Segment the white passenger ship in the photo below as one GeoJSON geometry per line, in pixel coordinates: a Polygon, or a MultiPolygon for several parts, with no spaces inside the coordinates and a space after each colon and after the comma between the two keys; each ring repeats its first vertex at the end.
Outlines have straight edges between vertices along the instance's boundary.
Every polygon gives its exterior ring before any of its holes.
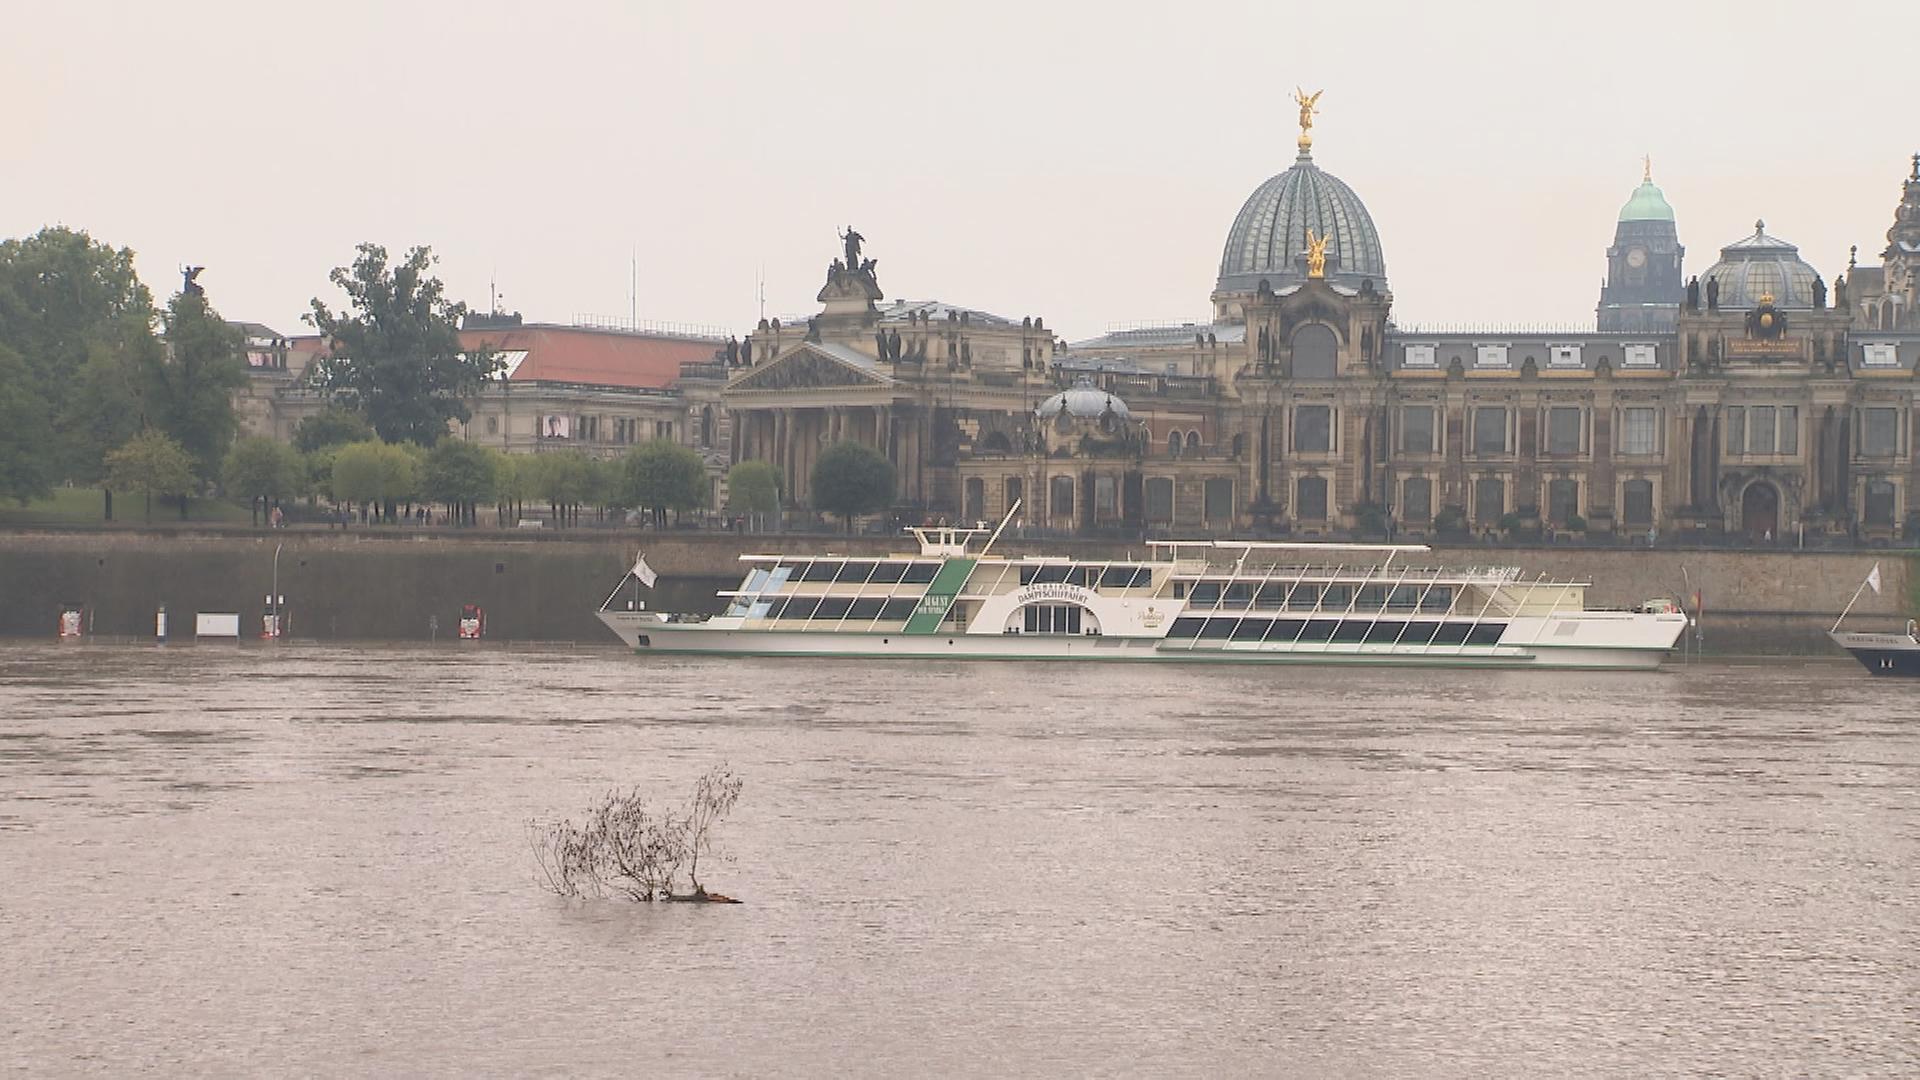
{"type": "MultiPolygon", "coordinates": [[[[640,652],[783,656],[1332,663],[1535,668],[1647,669],[1659,666],[1686,626],[1686,616],[1669,603],[1655,602],[1633,611],[1587,609],[1583,582],[1523,578],[1515,568],[1454,570],[1412,565],[1404,557],[1429,551],[1425,546],[1212,541],[1152,543],[1148,558],[1106,560],[990,555],[997,528],[977,554],[968,549],[987,529],[913,528],[919,551],[886,557],[743,555],[749,571],[718,616],[616,608],[625,578],[598,615],[623,641],[640,652]]],[[[652,576],[642,560],[630,575],[652,576]]]]}

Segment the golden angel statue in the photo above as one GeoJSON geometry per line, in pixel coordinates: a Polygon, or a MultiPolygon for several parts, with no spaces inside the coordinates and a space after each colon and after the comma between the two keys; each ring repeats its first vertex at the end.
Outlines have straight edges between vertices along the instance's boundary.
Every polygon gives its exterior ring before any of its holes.
{"type": "Polygon", "coordinates": [[[1331,233],[1316,237],[1313,228],[1307,228],[1306,233],[1307,253],[1307,277],[1315,279],[1324,278],[1326,269],[1326,249],[1331,238],[1331,233]]]}
{"type": "Polygon", "coordinates": [[[1296,87],[1294,99],[1300,106],[1299,125],[1304,135],[1313,125],[1313,116],[1316,109],[1316,103],[1325,90],[1316,91],[1310,95],[1306,94],[1303,88],[1296,87]]]}

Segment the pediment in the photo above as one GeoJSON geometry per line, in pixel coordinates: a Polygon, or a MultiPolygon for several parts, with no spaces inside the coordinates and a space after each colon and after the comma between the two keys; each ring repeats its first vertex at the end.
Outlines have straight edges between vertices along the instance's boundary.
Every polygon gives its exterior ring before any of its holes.
{"type": "Polygon", "coordinates": [[[728,391],[776,391],[830,389],[877,388],[890,386],[893,380],[881,370],[877,363],[842,346],[821,346],[802,344],[781,356],[739,376],[727,386],[728,391]],[[842,351],[853,355],[841,356],[842,351]]]}

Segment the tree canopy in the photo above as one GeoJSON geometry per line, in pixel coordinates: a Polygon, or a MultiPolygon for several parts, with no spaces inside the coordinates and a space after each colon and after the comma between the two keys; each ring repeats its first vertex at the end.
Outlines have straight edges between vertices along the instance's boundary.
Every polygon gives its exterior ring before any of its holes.
{"type": "Polygon", "coordinates": [[[483,446],[461,439],[449,438],[441,441],[426,454],[419,485],[423,495],[430,500],[447,504],[461,524],[472,524],[476,504],[494,499],[500,488],[499,454],[483,446]]]}
{"type": "Polygon", "coordinates": [[[54,437],[44,401],[34,388],[26,363],[11,349],[0,343],[0,499],[12,499],[23,505],[36,498],[43,498],[51,495],[53,475],[52,464],[46,452],[54,437]]]}
{"type": "Polygon", "coordinates": [[[895,472],[893,466],[878,452],[862,444],[851,442],[839,442],[822,451],[811,473],[813,503],[816,509],[840,516],[850,532],[854,517],[886,508],[893,502],[895,488],[895,472]]]}
{"type": "Polygon", "coordinates": [[[199,477],[215,478],[237,430],[232,393],[246,384],[248,377],[242,356],[243,333],[220,318],[200,291],[175,293],[163,315],[167,347],[164,353],[155,352],[148,365],[148,419],[188,451],[199,477]]]}
{"type": "Polygon", "coordinates": [[[768,462],[755,460],[737,463],[728,472],[728,509],[734,513],[754,515],[777,513],[780,506],[780,473],[768,462]]]}
{"type": "Polygon", "coordinates": [[[706,506],[708,494],[704,463],[695,451],[666,440],[653,440],[642,444],[629,453],[623,463],[624,482],[621,501],[627,505],[652,511],[657,520],[664,520],[664,512],[693,510],[706,506]]]}
{"type": "MultiPolygon", "coordinates": [[[[100,244],[83,231],[51,226],[27,238],[0,242],[0,345],[13,351],[26,369],[22,382],[9,378],[11,408],[38,412],[49,419],[50,437],[40,441],[34,453],[51,479],[90,482],[101,477],[107,452],[128,442],[142,427],[146,378],[160,355],[152,296],[133,270],[133,251],[100,244]]],[[[0,459],[0,473],[18,474],[23,468],[9,459],[0,459]]],[[[15,441],[0,442],[0,454],[9,453],[15,441]]]]}
{"type": "Polygon", "coordinates": [[[220,475],[228,495],[267,500],[282,499],[298,495],[306,488],[306,464],[300,454],[291,447],[272,439],[258,436],[248,436],[237,440],[224,458],[220,475]]]}
{"type": "Polygon", "coordinates": [[[332,469],[332,487],[335,498],[383,506],[387,509],[387,517],[392,518],[392,506],[396,501],[413,496],[418,491],[416,458],[400,445],[370,441],[340,447],[335,454],[332,469]]]}
{"type": "Polygon", "coordinates": [[[307,320],[331,339],[332,355],[322,361],[320,371],[329,389],[348,405],[364,414],[381,440],[432,446],[446,433],[449,420],[469,420],[471,413],[464,400],[478,393],[500,364],[497,355],[487,351],[463,352],[457,333],[466,305],[445,298],[443,284],[428,272],[435,261],[426,246],[412,248],[401,263],[391,263],[385,247],[363,242],[351,267],[334,268],[329,279],[348,294],[349,308],[337,315],[317,297],[307,320]]]}
{"type": "Polygon", "coordinates": [[[294,431],[293,445],[303,453],[311,453],[320,449],[371,440],[375,437],[373,428],[362,415],[338,404],[330,404],[324,411],[300,420],[294,431]]]}
{"type": "Polygon", "coordinates": [[[150,429],[135,436],[124,445],[106,455],[107,482],[115,489],[142,493],[145,497],[147,519],[151,520],[152,497],[156,494],[186,496],[195,485],[192,459],[179,444],[161,432],[150,429]]]}

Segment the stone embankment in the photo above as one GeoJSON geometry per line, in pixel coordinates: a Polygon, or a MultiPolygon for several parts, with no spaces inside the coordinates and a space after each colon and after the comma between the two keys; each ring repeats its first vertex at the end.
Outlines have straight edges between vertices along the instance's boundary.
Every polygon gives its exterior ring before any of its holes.
{"type": "MultiPolygon", "coordinates": [[[[175,638],[189,638],[195,612],[238,612],[249,633],[256,633],[274,581],[285,598],[290,637],[312,639],[412,641],[452,638],[464,603],[484,607],[489,640],[613,643],[592,613],[613,589],[639,549],[662,577],[652,605],[681,610],[711,610],[714,590],[737,582],[742,552],[808,552],[881,555],[902,549],[900,540],[860,537],[581,532],[531,537],[486,533],[378,531],[139,532],[74,530],[0,533],[0,636],[52,637],[63,605],[82,605],[91,634],[150,639],[159,607],[166,606],[175,638]]],[[[1526,575],[1592,581],[1587,600],[1592,606],[1625,607],[1656,597],[1701,594],[1705,611],[1701,641],[1709,653],[1833,653],[1822,634],[1876,562],[1881,566],[1882,592],[1863,592],[1849,624],[1896,626],[1908,613],[1910,561],[1902,552],[1739,552],[1681,549],[1502,548],[1463,546],[1413,558],[1456,566],[1516,566],[1526,575]]],[[[1047,553],[1119,558],[1144,554],[1140,545],[1077,541],[1045,543],[1047,553]]],[[[998,550],[1015,552],[1043,545],[1002,539],[998,550]]]]}

